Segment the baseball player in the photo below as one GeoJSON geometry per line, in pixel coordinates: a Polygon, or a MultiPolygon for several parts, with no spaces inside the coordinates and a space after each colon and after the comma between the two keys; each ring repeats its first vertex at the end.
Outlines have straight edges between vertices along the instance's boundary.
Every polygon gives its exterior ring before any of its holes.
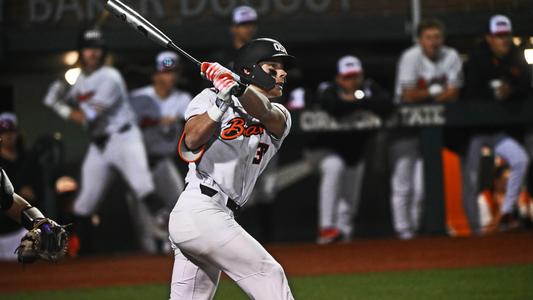
{"type": "Polygon", "coordinates": [[[106,50],[105,44],[101,31],[94,29],[89,29],[81,33],[78,46],[82,71],[77,80],[68,91],[64,92],[65,88],[59,80],[52,83],[44,100],[45,105],[49,106],[62,118],[80,124],[88,129],[91,142],[83,162],[81,174],[81,190],[73,206],[73,211],[76,221],[75,227],[81,242],[80,253],[90,251],[90,240],[83,238],[88,236],[92,227],[90,217],[97,207],[99,201],[102,197],[106,187],[113,178],[112,168],[116,170],[122,175],[137,199],[143,201],[153,213],[160,210],[163,204],[154,194],[154,186],[148,165],[146,153],[143,143],[141,133],[135,121],[135,116],[129,104],[126,86],[122,77],[118,71],[112,67],[104,65],[106,50]]]}
{"type": "MultiPolygon", "coordinates": [[[[474,100],[497,103],[511,103],[525,100],[531,90],[531,69],[525,60],[522,51],[515,47],[512,42],[513,33],[511,20],[507,16],[501,15],[496,15],[491,17],[488,23],[485,41],[471,52],[466,67],[466,100],[474,100]]],[[[475,231],[480,232],[478,220],[479,216],[477,202],[479,191],[479,177],[482,148],[489,147],[497,156],[501,157],[509,164],[510,172],[505,194],[505,200],[500,210],[500,220],[497,221],[499,229],[506,230],[513,221],[513,210],[520,196],[521,189],[528,169],[529,161],[526,149],[507,130],[490,128],[477,128],[472,130],[472,134],[467,152],[466,163],[464,169],[465,177],[463,189],[464,197],[468,215],[475,231]]]]}
{"type": "MultiPolygon", "coordinates": [[[[462,62],[457,51],[444,45],[444,27],[438,20],[427,20],[421,22],[418,27],[418,43],[405,51],[398,62],[395,100],[399,103],[441,102],[453,101],[457,98],[463,82],[462,69],[462,62]]],[[[391,203],[394,228],[399,238],[408,240],[414,236],[419,226],[423,193],[423,162],[421,157],[418,132],[405,130],[396,132],[396,138],[391,146],[391,159],[393,163],[391,182],[391,203]]]]}
{"type": "Polygon", "coordinates": [[[192,100],[187,109],[185,129],[179,144],[179,152],[182,158],[189,162],[189,171],[186,177],[186,187],[170,215],[169,229],[171,241],[175,247],[175,258],[171,286],[170,299],[213,299],[222,270],[252,299],[293,299],[284,271],[278,262],[251,236],[232,217],[247,201],[258,177],[281,146],[291,127],[291,118],[289,113],[281,104],[271,103],[269,99],[281,96],[286,76],[285,68],[293,59],[279,42],[271,39],[256,39],[243,46],[238,52],[235,61],[235,70],[242,81],[250,84],[246,87],[238,84],[229,70],[216,63],[202,63],[202,75],[212,82],[216,89],[205,89],[192,100]],[[232,95],[237,87],[241,91],[236,96],[232,95]]]}
{"type": "Polygon", "coordinates": [[[44,250],[48,256],[53,254],[53,258],[63,256],[66,243],[66,233],[63,227],[52,220],[46,218],[38,208],[32,206],[23,198],[14,192],[14,188],[4,169],[0,168],[0,210],[4,212],[10,218],[19,223],[28,230],[35,233],[40,236],[33,235],[31,238],[27,235],[22,238],[21,245],[16,251],[18,255],[19,262],[24,263],[32,263],[44,250]],[[39,242],[35,242],[38,238],[39,242]]]}
{"type": "MultiPolygon", "coordinates": [[[[177,78],[178,56],[172,52],[167,51],[157,54],[155,72],[152,77],[153,84],[131,91],[130,102],[137,117],[137,121],[141,129],[150,167],[156,190],[157,195],[163,200],[170,211],[184,188],[183,178],[179,173],[174,161],[177,155],[177,141],[181,134],[185,111],[191,99],[191,94],[175,88],[177,78]]],[[[151,254],[157,252],[157,239],[150,230],[145,230],[146,219],[151,217],[146,211],[139,206],[138,210],[139,214],[135,221],[138,223],[138,233],[143,249],[151,254]]],[[[167,242],[168,231],[162,238],[167,242]]]]}
{"type": "MultiPolygon", "coordinates": [[[[353,219],[358,210],[365,167],[364,156],[365,145],[371,134],[366,133],[358,133],[356,137],[358,147],[354,147],[338,136],[320,136],[312,147],[317,154],[321,153],[321,158],[318,162],[317,168],[320,173],[319,198],[319,231],[317,243],[322,244],[327,244],[342,240],[349,241],[353,233],[353,219]]],[[[337,63],[337,72],[334,82],[320,93],[318,98],[320,106],[331,115],[340,118],[360,110],[377,108],[391,102],[388,93],[370,78],[366,78],[361,61],[355,56],[347,55],[340,58],[337,63]]]]}
{"type": "MultiPolygon", "coordinates": [[[[24,150],[21,146],[21,139],[18,130],[18,124],[16,115],[10,112],[5,112],[0,114],[0,167],[12,175],[12,182],[16,193],[33,204],[35,199],[32,187],[32,176],[34,172],[30,172],[30,165],[34,166],[29,161],[24,150]]],[[[0,260],[12,260],[17,258],[13,250],[19,245],[21,238],[25,235],[27,231],[14,221],[6,216],[0,215],[0,260]]]]}
{"type": "Polygon", "coordinates": [[[258,15],[255,9],[247,5],[243,5],[234,8],[232,12],[232,19],[230,29],[232,40],[231,44],[217,52],[213,56],[213,60],[217,61],[223,65],[227,66],[232,70],[234,66],[234,60],[238,50],[245,44],[255,37],[257,30],[258,15]]]}

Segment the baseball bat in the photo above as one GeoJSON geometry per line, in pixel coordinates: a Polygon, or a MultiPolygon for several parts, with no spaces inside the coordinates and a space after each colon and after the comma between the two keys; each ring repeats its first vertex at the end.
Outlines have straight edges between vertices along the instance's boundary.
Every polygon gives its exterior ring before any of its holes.
{"type": "Polygon", "coordinates": [[[201,62],[179,47],[167,36],[137,12],[125,4],[118,0],[108,0],[105,6],[105,8],[122,21],[135,29],[147,38],[164,47],[170,50],[176,51],[198,66],[200,66],[201,62]]]}

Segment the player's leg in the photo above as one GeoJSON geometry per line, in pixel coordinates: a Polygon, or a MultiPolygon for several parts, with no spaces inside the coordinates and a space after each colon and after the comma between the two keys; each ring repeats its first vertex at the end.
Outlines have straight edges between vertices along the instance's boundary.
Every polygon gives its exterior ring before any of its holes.
{"type": "MultiPolygon", "coordinates": [[[[169,230],[171,239],[178,248],[183,252],[199,261],[208,263],[215,266],[227,274],[253,299],[292,299],[286,278],[282,268],[263,247],[248,234],[244,230],[234,219],[230,211],[225,205],[225,199],[219,194],[209,197],[200,193],[200,189],[194,183],[190,183],[186,190],[182,193],[170,217],[169,230]]],[[[201,278],[185,281],[183,289],[191,289],[193,285],[201,284],[201,278]]]]}
{"type": "Polygon", "coordinates": [[[412,202],[413,184],[413,174],[415,169],[416,161],[418,157],[418,140],[414,137],[406,137],[395,141],[391,149],[393,157],[393,170],[391,176],[391,204],[394,229],[399,238],[406,239],[412,238],[414,233],[409,216],[409,208],[412,202]]]}
{"type": "Polygon", "coordinates": [[[422,158],[418,158],[415,164],[415,168],[413,174],[413,183],[412,204],[410,208],[410,218],[414,233],[420,229],[420,222],[422,214],[423,207],[424,193],[424,170],[423,172],[424,164],[422,158]]]}
{"type": "Polygon", "coordinates": [[[150,226],[155,223],[152,216],[145,205],[141,202],[137,200],[135,196],[131,192],[127,192],[126,199],[128,206],[130,215],[132,216],[132,223],[135,234],[138,242],[140,246],[141,250],[147,253],[154,254],[158,252],[154,226],[150,226]]]}
{"type": "Polygon", "coordinates": [[[344,240],[350,240],[353,232],[354,217],[357,213],[360,202],[365,166],[364,159],[360,159],[353,167],[347,169],[346,173],[343,177],[343,196],[338,206],[337,219],[337,227],[342,231],[344,240]]]}
{"type": "Polygon", "coordinates": [[[155,191],[160,198],[165,201],[166,205],[170,208],[174,206],[180,194],[184,188],[184,181],[182,176],[180,175],[176,166],[171,160],[170,158],[160,159],[152,169],[152,175],[155,186],[155,191]]]}
{"type": "Polygon", "coordinates": [[[135,195],[139,200],[154,192],[154,184],[148,164],[146,152],[142,139],[141,133],[137,127],[133,126],[130,130],[112,135],[106,148],[105,154],[108,160],[113,162],[113,166],[117,168],[135,195]]]}
{"type": "Polygon", "coordinates": [[[470,138],[470,140],[466,155],[465,162],[463,169],[463,204],[469,221],[469,225],[475,233],[480,233],[479,210],[477,201],[479,190],[479,184],[481,153],[483,146],[489,145],[490,137],[483,135],[475,135],[470,138]]]}
{"type": "Polygon", "coordinates": [[[105,159],[99,149],[95,146],[91,144],[89,148],[83,163],[81,173],[81,185],[80,192],[73,205],[74,223],[74,229],[80,240],[80,254],[91,252],[92,248],[91,236],[92,230],[91,216],[94,212],[99,202],[102,198],[107,186],[112,179],[111,171],[105,159]]]}
{"type": "Polygon", "coordinates": [[[214,249],[213,249],[208,258],[221,268],[251,299],[278,300],[293,299],[287,278],[281,265],[254,239],[246,232],[241,228],[240,233],[229,242],[214,249]]]}
{"type": "Polygon", "coordinates": [[[332,242],[336,239],[340,238],[340,231],[335,227],[337,207],[339,201],[343,176],[345,169],[345,162],[338,154],[331,152],[322,159],[319,165],[320,174],[319,197],[319,227],[320,231],[317,243],[324,244],[332,242]]]}
{"type": "Polygon", "coordinates": [[[518,199],[526,173],[529,162],[527,154],[523,146],[518,143],[517,141],[510,137],[506,137],[497,144],[495,146],[494,150],[496,155],[503,157],[510,167],[510,173],[506,188],[505,200],[501,208],[501,212],[502,216],[511,213],[518,199]]]}
{"type": "Polygon", "coordinates": [[[188,257],[183,254],[179,249],[175,249],[173,269],[171,283],[170,300],[194,300],[213,299],[219,280],[220,274],[220,270],[214,266],[207,263],[203,263],[190,256],[188,257]]]}

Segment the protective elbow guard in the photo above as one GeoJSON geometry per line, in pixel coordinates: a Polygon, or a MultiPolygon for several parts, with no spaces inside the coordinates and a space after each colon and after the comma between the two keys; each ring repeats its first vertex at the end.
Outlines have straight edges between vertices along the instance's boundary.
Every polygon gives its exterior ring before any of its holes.
{"type": "Polygon", "coordinates": [[[14,190],[13,186],[6,173],[3,169],[0,168],[0,209],[5,210],[6,210],[10,209],[13,204],[13,198],[14,190]]]}

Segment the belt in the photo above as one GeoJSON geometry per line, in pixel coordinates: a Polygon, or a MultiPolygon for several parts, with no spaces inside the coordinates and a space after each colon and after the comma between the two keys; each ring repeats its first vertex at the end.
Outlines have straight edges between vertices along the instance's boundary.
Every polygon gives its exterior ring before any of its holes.
{"type": "MultiPolygon", "coordinates": [[[[96,144],[96,146],[102,150],[104,149],[109,139],[110,135],[101,135],[99,136],[93,137],[92,141],[96,144]]],[[[131,129],[131,124],[127,123],[118,129],[117,133],[122,133],[126,132],[131,129]]]]}
{"type": "MultiPolygon", "coordinates": [[[[219,192],[214,189],[202,184],[199,184],[201,193],[207,196],[212,197],[218,193],[219,192]]],[[[227,201],[226,206],[235,213],[236,213],[240,210],[241,206],[240,206],[233,201],[232,199],[228,198],[227,201]]]]}

